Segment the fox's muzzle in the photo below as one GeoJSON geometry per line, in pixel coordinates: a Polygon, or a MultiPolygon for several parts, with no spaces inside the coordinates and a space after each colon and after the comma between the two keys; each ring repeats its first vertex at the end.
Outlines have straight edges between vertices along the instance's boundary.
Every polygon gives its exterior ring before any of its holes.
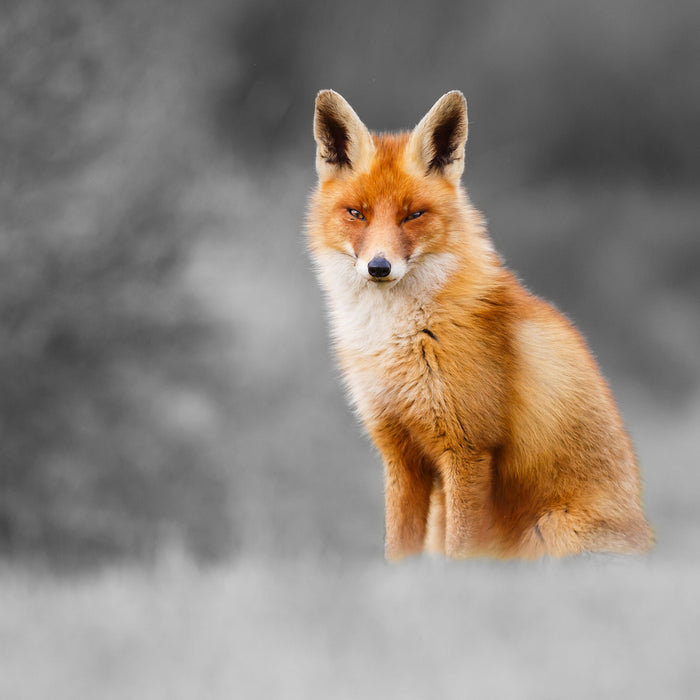
{"type": "Polygon", "coordinates": [[[391,271],[391,263],[386,258],[379,256],[375,256],[368,264],[367,268],[370,275],[375,278],[383,278],[388,276],[391,271]]]}

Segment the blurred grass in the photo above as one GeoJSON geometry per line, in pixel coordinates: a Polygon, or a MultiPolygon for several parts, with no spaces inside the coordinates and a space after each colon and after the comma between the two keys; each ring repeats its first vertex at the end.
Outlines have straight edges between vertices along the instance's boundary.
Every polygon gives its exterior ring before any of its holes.
{"type": "Polygon", "coordinates": [[[696,652],[699,639],[697,593],[700,577],[697,561],[669,560],[657,553],[641,560],[595,557],[559,562],[520,563],[413,561],[396,566],[377,563],[332,565],[327,561],[300,560],[283,564],[242,559],[235,566],[198,571],[175,555],[149,572],[128,568],[110,569],[88,578],[55,580],[18,573],[0,574],[0,628],[4,640],[0,696],[20,700],[76,698],[259,698],[463,698],[566,698],[586,700],[591,697],[692,698],[700,681],[696,652]]]}

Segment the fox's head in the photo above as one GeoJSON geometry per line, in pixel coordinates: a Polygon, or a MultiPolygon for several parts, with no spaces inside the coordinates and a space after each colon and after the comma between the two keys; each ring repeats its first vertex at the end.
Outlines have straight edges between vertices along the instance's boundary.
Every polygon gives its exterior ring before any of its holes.
{"type": "Polygon", "coordinates": [[[446,261],[454,244],[454,231],[464,219],[467,199],[460,185],[467,134],[467,109],[465,97],[458,91],[449,92],[439,99],[413,131],[399,134],[372,134],[343,97],[331,90],[323,90],[316,97],[314,133],[317,146],[316,165],[319,181],[309,213],[309,244],[321,267],[332,265],[334,272],[321,269],[322,276],[339,272],[357,284],[391,288],[412,275],[412,270],[428,265],[435,271],[439,266],[438,258],[446,261]]]}

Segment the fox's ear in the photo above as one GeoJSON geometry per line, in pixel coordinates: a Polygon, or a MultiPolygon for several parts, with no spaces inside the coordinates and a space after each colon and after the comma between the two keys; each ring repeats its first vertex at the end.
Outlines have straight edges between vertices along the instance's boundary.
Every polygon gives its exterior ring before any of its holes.
{"type": "Polygon", "coordinates": [[[412,132],[409,144],[409,152],[424,173],[437,173],[454,183],[458,182],[464,167],[464,152],[468,129],[467,114],[467,104],[462,92],[452,91],[440,98],[412,132]]]}
{"type": "Polygon", "coordinates": [[[315,105],[314,134],[317,145],[316,166],[320,180],[326,180],[336,177],[349,170],[355,171],[364,169],[371,159],[374,147],[370,133],[349,104],[341,95],[331,90],[324,90],[318,93],[315,105]]]}

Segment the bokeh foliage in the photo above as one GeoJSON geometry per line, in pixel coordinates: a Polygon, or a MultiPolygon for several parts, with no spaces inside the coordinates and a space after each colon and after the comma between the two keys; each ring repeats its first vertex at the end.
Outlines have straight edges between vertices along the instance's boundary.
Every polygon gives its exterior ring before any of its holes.
{"type": "Polygon", "coordinates": [[[212,415],[218,398],[205,356],[215,332],[182,281],[182,272],[200,223],[178,203],[189,174],[172,138],[185,128],[177,119],[157,130],[150,127],[168,105],[168,90],[152,88],[163,80],[148,51],[154,39],[168,52],[168,36],[152,35],[155,4],[74,2],[56,3],[31,0],[5,5],[0,33],[0,109],[2,161],[0,228],[0,552],[36,554],[67,562],[118,555],[150,556],[164,539],[173,539],[206,558],[218,554],[228,536],[226,485],[208,454],[206,431],[194,431],[186,418],[192,411],[212,415]]]}

